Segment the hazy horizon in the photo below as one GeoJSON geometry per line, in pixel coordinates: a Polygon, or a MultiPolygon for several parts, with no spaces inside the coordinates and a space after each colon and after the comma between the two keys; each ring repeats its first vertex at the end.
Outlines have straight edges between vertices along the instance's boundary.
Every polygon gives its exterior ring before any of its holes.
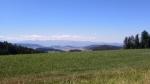
{"type": "Polygon", "coordinates": [[[96,42],[117,43],[122,43],[124,39],[125,35],[126,36],[134,35],[143,31],[144,30],[150,31],[150,16],[149,18],[150,12],[149,10],[150,6],[150,1],[146,0],[1,0],[0,3],[0,31],[1,29],[0,36],[0,40],[16,41],[33,40],[39,40],[43,41],[48,40],[57,40],[80,41],[89,41],[96,42]]]}

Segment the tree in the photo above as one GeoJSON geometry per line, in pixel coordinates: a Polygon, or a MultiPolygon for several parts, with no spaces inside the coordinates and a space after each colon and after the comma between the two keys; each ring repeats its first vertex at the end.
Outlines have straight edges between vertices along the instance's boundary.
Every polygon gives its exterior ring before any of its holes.
{"type": "Polygon", "coordinates": [[[127,49],[131,49],[132,48],[131,45],[132,47],[131,42],[131,37],[128,37],[128,44],[129,48],[127,49]]]}
{"type": "Polygon", "coordinates": [[[134,36],[131,36],[129,40],[130,45],[130,49],[134,49],[135,47],[135,40],[134,36]]]}
{"type": "Polygon", "coordinates": [[[149,36],[148,45],[150,49],[150,34],[149,36]]]}
{"type": "Polygon", "coordinates": [[[124,48],[127,49],[131,49],[135,48],[135,40],[134,36],[129,36],[131,37],[126,37],[124,41],[124,48]]]}
{"type": "Polygon", "coordinates": [[[135,48],[138,48],[136,49],[140,48],[140,42],[138,33],[135,37],[135,48]]]}
{"type": "Polygon", "coordinates": [[[125,37],[124,43],[124,47],[125,49],[129,49],[129,46],[128,37],[125,37]]]}
{"type": "Polygon", "coordinates": [[[143,31],[141,35],[141,47],[144,48],[150,48],[149,43],[149,37],[150,39],[149,34],[147,31],[143,31]]]}

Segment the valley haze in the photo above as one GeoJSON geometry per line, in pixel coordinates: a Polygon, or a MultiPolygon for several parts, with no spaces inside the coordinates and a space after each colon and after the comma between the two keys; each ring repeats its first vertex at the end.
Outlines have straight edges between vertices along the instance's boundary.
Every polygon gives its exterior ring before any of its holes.
{"type": "Polygon", "coordinates": [[[40,48],[49,49],[57,49],[65,51],[74,50],[76,49],[81,50],[86,50],[86,47],[91,46],[108,45],[122,47],[123,44],[119,43],[107,43],[97,42],[83,41],[71,41],[57,40],[53,40],[41,41],[37,40],[33,41],[34,40],[30,41],[32,40],[28,41],[30,40],[26,41],[23,41],[16,43],[15,44],[30,48],[36,49],[40,48]]]}

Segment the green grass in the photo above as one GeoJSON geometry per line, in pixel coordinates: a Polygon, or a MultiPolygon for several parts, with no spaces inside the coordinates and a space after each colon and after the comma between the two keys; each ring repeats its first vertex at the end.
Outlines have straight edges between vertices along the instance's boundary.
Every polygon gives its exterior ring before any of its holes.
{"type": "Polygon", "coordinates": [[[138,49],[140,50],[120,50],[108,51],[90,52],[58,53],[38,54],[24,55],[4,56],[0,56],[0,84],[150,84],[150,50],[146,49],[144,50],[138,49]]]}

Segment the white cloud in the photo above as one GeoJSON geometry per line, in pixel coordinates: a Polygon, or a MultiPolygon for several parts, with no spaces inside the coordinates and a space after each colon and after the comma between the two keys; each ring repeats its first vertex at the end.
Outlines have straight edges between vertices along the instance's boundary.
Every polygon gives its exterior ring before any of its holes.
{"type": "Polygon", "coordinates": [[[0,40],[16,41],[29,40],[63,40],[78,41],[95,41],[99,38],[92,36],[87,36],[73,35],[52,35],[48,36],[44,35],[39,35],[33,34],[35,35],[26,35],[12,36],[0,36],[0,40]]]}
{"type": "Polygon", "coordinates": [[[14,42],[18,41],[31,40],[35,41],[36,40],[44,41],[49,40],[61,40],[76,41],[86,41],[101,42],[123,42],[121,41],[125,38],[121,38],[124,36],[117,36],[111,35],[99,36],[95,35],[93,36],[89,35],[91,36],[77,35],[68,35],[64,34],[60,35],[51,35],[45,36],[47,35],[41,35],[34,34],[30,35],[25,35],[11,36],[4,36],[0,35],[0,40],[14,41],[14,42]]]}

